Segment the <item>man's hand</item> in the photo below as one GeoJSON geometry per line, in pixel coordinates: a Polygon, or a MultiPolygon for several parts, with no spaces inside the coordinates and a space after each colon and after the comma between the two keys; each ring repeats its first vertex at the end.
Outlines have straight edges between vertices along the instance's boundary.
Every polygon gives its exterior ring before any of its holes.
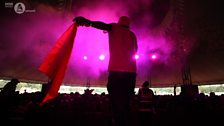
{"type": "Polygon", "coordinates": [[[91,25],[91,21],[81,16],[77,16],[79,17],[76,17],[72,20],[75,21],[78,25],[79,26],[87,26],[87,27],[91,25]]]}

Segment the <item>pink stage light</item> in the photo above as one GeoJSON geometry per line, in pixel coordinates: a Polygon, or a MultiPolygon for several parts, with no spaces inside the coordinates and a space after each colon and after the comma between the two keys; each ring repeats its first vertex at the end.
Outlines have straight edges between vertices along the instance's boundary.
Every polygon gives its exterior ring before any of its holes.
{"type": "Polygon", "coordinates": [[[137,54],[136,53],[134,57],[137,61],[139,59],[139,55],[137,54]]]}
{"type": "Polygon", "coordinates": [[[152,57],[151,58],[154,60],[158,57],[154,54],[150,56],[152,57]]]}
{"type": "Polygon", "coordinates": [[[88,59],[87,56],[84,56],[83,59],[86,60],[88,59]]]}
{"type": "Polygon", "coordinates": [[[104,60],[105,59],[105,55],[101,54],[99,57],[100,60],[104,60]]]}

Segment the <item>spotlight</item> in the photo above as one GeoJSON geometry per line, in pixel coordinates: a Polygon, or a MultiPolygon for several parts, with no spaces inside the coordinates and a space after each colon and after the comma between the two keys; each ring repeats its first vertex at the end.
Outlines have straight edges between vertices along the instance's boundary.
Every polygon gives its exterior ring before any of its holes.
{"type": "Polygon", "coordinates": [[[139,59],[139,55],[137,54],[136,53],[134,57],[137,61],[139,59]]]}
{"type": "Polygon", "coordinates": [[[152,57],[151,58],[154,60],[158,57],[154,54],[150,56],[152,57]]]}
{"type": "Polygon", "coordinates": [[[84,56],[83,59],[86,60],[88,59],[87,56],[84,56]]]}
{"type": "Polygon", "coordinates": [[[100,60],[104,60],[105,59],[105,55],[101,54],[99,57],[100,60]]]}

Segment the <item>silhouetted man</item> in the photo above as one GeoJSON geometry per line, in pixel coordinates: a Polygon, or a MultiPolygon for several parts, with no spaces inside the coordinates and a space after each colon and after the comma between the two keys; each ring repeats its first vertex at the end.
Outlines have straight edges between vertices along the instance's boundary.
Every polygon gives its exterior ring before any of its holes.
{"type": "Polygon", "coordinates": [[[152,90],[152,89],[148,88],[150,87],[150,85],[149,81],[145,81],[139,89],[138,94],[138,104],[139,102],[138,106],[139,118],[139,122],[140,126],[148,126],[148,125],[153,123],[153,119],[152,119],[154,112],[154,94],[152,90]]]}
{"type": "Polygon", "coordinates": [[[130,102],[134,94],[134,90],[136,81],[136,61],[134,58],[135,53],[136,55],[137,49],[137,41],[136,36],[130,29],[130,21],[128,17],[126,16],[122,16],[121,18],[120,16],[118,23],[113,23],[107,24],[100,21],[91,21],[83,17],[77,17],[73,19],[79,26],[91,26],[95,28],[107,31],[109,36],[109,50],[110,56],[108,68],[108,72],[109,72],[107,88],[109,95],[109,96],[111,103],[113,119],[115,126],[130,126],[129,122],[130,108],[130,102]]]}
{"type": "Polygon", "coordinates": [[[17,95],[16,94],[16,88],[18,84],[19,83],[20,83],[18,79],[14,78],[12,79],[11,80],[11,81],[6,84],[3,88],[1,92],[4,96],[9,96],[9,97],[17,95]]]}

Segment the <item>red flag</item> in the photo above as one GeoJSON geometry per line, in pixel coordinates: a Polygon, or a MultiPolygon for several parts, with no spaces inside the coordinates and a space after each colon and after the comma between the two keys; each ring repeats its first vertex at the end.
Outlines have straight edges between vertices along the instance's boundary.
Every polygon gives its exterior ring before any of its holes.
{"type": "Polygon", "coordinates": [[[76,23],[73,23],[61,36],[57,41],[53,48],[51,50],[48,54],[46,58],[42,64],[40,65],[39,70],[44,73],[50,78],[52,82],[47,94],[43,100],[40,105],[42,105],[47,101],[54,98],[58,95],[58,91],[62,82],[63,82],[64,77],[70,57],[72,51],[75,35],[76,37],[77,25],[76,23]]]}

